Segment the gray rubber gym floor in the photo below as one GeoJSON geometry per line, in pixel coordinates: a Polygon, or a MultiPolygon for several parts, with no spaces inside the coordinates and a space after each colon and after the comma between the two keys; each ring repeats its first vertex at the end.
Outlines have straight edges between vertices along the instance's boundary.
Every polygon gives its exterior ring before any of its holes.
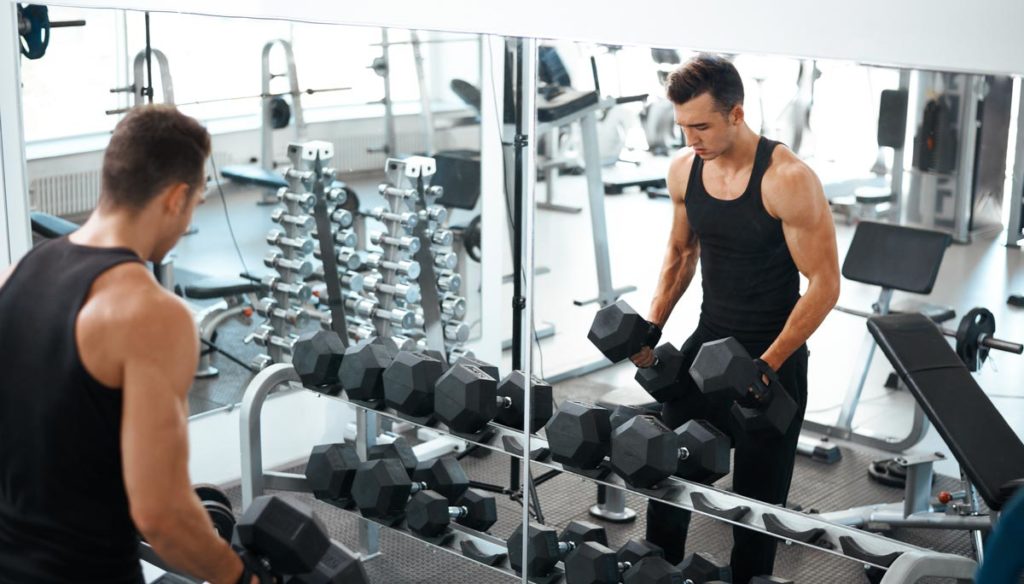
{"type": "MultiPolygon", "coordinates": [[[[384,528],[381,539],[382,554],[366,563],[368,573],[374,583],[458,583],[511,582],[515,579],[469,560],[435,548],[401,532],[384,528]]],[[[797,459],[790,499],[790,505],[800,505],[804,510],[833,511],[864,504],[899,501],[903,491],[872,483],[866,476],[867,465],[875,456],[869,452],[844,448],[844,457],[838,464],[826,465],[801,457],[797,459]]],[[[587,509],[594,502],[595,486],[584,478],[562,474],[536,487],[547,524],[560,529],[576,518],[605,525],[611,546],[616,547],[631,537],[643,537],[645,501],[639,495],[627,494],[628,506],[640,512],[635,522],[624,525],[601,522],[588,515],[587,509]]],[[[866,581],[861,564],[801,546],[780,544],[778,548],[775,575],[788,577],[801,584],[866,581]]],[[[709,552],[721,561],[728,561],[732,539],[730,526],[696,514],[690,526],[687,551],[709,552]]],[[[888,534],[897,539],[936,550],[974,557],[967,533],[933,530],[901,529],[888,534]]],[[[354,514],[317,501],[308,495],[289,493],[285,495],[309,501],[326,523],[333,537],[352,548],[356,548],[358,519],[354,514]]],[[[508,457],[494,452],[482,458],[466,457],[461,462],[472,480],[503,485],[508,485],[508,457]]],[[[507,538],[521,521],[521,505],[497,494],[499,519],[490,532],[501,539],[507,538]]],[[[935,481],[934,490],[956,490],[959,484],[951,478],[939,476],[935,481]]],[[[227,491],[237,507],[240,503],[240,489],[234,488],[227,491]]],[[[728,489],[731,482],[727,476],[716,485],[728,489]]],[[[534,477],[547,469],[536,464],[534,477]]],[[[302,467],[296,467],[293,472],[302,472],[302,467]]],[[[943,578],[928,582],[945,582],[943,578]]]]}

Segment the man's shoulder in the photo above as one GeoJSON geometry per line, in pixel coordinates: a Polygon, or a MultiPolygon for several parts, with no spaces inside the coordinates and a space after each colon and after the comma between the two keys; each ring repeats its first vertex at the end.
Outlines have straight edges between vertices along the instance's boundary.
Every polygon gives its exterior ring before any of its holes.
{"type": "Polygon", "coordinates": [[[101,274],[94,282],[80,313],[79,325],[93,326],[111,332],[119,332],[118,337],[133,338],[145,335],[175,332],[183,319],[191,324],[191,313],[183,302],[158,284],[143,264],[132,262],[116,266],[101,274]]]}
{"type": "Polygon", "coordinates": [[[671,194],[680,200],[685,199],[685,192],[688,184],[690,172],[696,155],[691,147],[683,147],[673,157],[670,163],[667,181],[667,185],[671,194]]]}
{"type": "Polygon", "coordinates": [[[771,163],[765,172],[764,179],[780,186],[795,186],[806,181],[817,181],[817,175],[809,165],[785,145],[781,144],[772,151],[771,163]]]}

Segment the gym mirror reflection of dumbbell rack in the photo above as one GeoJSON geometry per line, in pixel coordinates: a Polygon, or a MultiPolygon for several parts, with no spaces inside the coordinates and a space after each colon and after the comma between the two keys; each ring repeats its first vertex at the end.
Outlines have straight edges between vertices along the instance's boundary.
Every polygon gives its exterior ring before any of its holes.
{"type": "Polygon", "coordinates": [[[312,313],[325,331],[334,326],[329,300],[331,284],[314,294],[306,279],[327,281],[324,264],[335,263],[337,270],[347,336],[357,342],[371,338],[387,338],[398,348],[408,350],[443,349],[445,360],[467,354],[463,346],[469,336],[469,328],[463,321],[467,300],[459,294],[461,285],[451,231],[446,228],[447,210],[432,202],[443,193],[429,184],[436,167],[432,158],[387,159],[386,168],[390,184],[381,184],[379,190],[388,205],[360,214],[383,223],[384,230],[371,233],[369,241],[381,251],[359,250],[359,238],[354,227],[358,205],[356,194],[334,180],[335,170],[324,165],[334,156],[329,147],[313,142],[288,146],[291,167],[283,173],[290,186],[279,189],[276,199],[283,205],[273,211],[271,219],[282,227],[271,230],[266,237],[267,243],[276,247],[265,256],[263,264],[279,272],[261,280],[266,295],[259,301],[256,312],[267,320],[245,339],[267,349],[251,363],[257,371],[273,363],[289,362],[299,337],[295,331],[306,326],[312,313]],[[320,236],[312,213],[318,199],[312,188],[318,183],[326,185],[323,192],[332,233],[320,236]],[[322,249],[329,243],[334,262],[327,262],[322,249]],[[309,147],[320,153],[314,158],[302,156],[309,147]],[[310,254],[325,263],[316,266],[307,258],[310,254]],[[306,307],[311,300],[318,304],[313,309],[306,307]]]}
{"type": "MultiPolygon", "coordinates": [[[[672,477],[649,489],[633,487],[617,475],[603,468],[596,471],[578,470],[550,459],[547,438],[532,434],[531,458],[533,463],[590,480],[596,484],[628,492],[769,535],[880,569],[903,573],[908,569],[925,569],[940,565],[945,572],[973,570],[974,563],[966,558],[936,552],[856,529],[828,522],[815,516],[753,500],[709,486],[672,477]]],[[[298,390],[298,376],[289,365],[275,365],[260,373],[247,388],[242,408],[242,488],[243,504],[267,489],[311,492],[305,475],[262,471],[260,410],[267,395],[282,384],[298,390]]],[[[516,575],[505,556],[508,552],[501,541],[488,534],[453,525],[447,537],[425,538],[403,529],[399,525],[364,517],[367,521],[390,528],[511,575],[516,575]]],[[[322,393],[322,397],[343,401],[355,407],[363,430],[357,439],[356,447],[361,450],[373,445],[374,434],[365,430],[375,426],[378,417],[400,422],[410,422],[442,432],[449,432],[445,425],[416,422],[390,408],[375,409],[340,395],[334,396],[322,393]]],[[[474,436],[458,433],[454,435],[473,444],[520,459],[523,453],[514,446],[521,444],[523,433],[491,421],[484,431],[474,436]]],[[[376,550],[376,542],[360,541],[362,551],[376,550]]]]}

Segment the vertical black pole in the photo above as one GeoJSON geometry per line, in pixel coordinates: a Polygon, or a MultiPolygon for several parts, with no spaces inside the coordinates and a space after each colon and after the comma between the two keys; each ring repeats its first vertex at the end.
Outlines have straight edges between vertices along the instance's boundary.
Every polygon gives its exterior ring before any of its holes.
{"type": "Polygon", "coordinates": [[[150,33],[150,14],[147,10],[145,13],[145,55],[147,74],[146,86],[143,94],[147,96],[149,105],[153,103],[154,90],[153,89],[152,64],[150,33]]]}
{"type": "Polygon", "coordinates": [[[523,138],[525,123],[521,109],[518,104],[522,103],[523,71],[522,72],[523,46],[522,42],[517,40],[513,69],[515,73],[515,135],[513,145],[514,153],[513,226],[513,279],[514,289],[513,293],[512,354],[512,370],[522,369],[521,332],[522,313],[525,303],[522,293],[523,272],[522,265],[522,228],[517,219],[522,216],[523,194],[523,138]]]}

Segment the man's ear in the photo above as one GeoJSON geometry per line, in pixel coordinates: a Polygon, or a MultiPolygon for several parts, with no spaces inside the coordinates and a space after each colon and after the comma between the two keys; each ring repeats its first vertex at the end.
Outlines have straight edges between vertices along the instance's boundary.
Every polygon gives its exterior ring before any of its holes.
{"type": "Polygon", "coordinates": [[[164,201],[164,210],[170,214],[175,215],[181,215],[187,208],[191,194],[191,187],[186,182],[175,183],[168,187],[162,196],[164,201]]]}
{"type": "Polygon", "coordinates": [[[742,105],[736,104],[730,113],[730,117],[734,125],[738,125],[744,121],[745,117],[745,112],[742,105]]]}

